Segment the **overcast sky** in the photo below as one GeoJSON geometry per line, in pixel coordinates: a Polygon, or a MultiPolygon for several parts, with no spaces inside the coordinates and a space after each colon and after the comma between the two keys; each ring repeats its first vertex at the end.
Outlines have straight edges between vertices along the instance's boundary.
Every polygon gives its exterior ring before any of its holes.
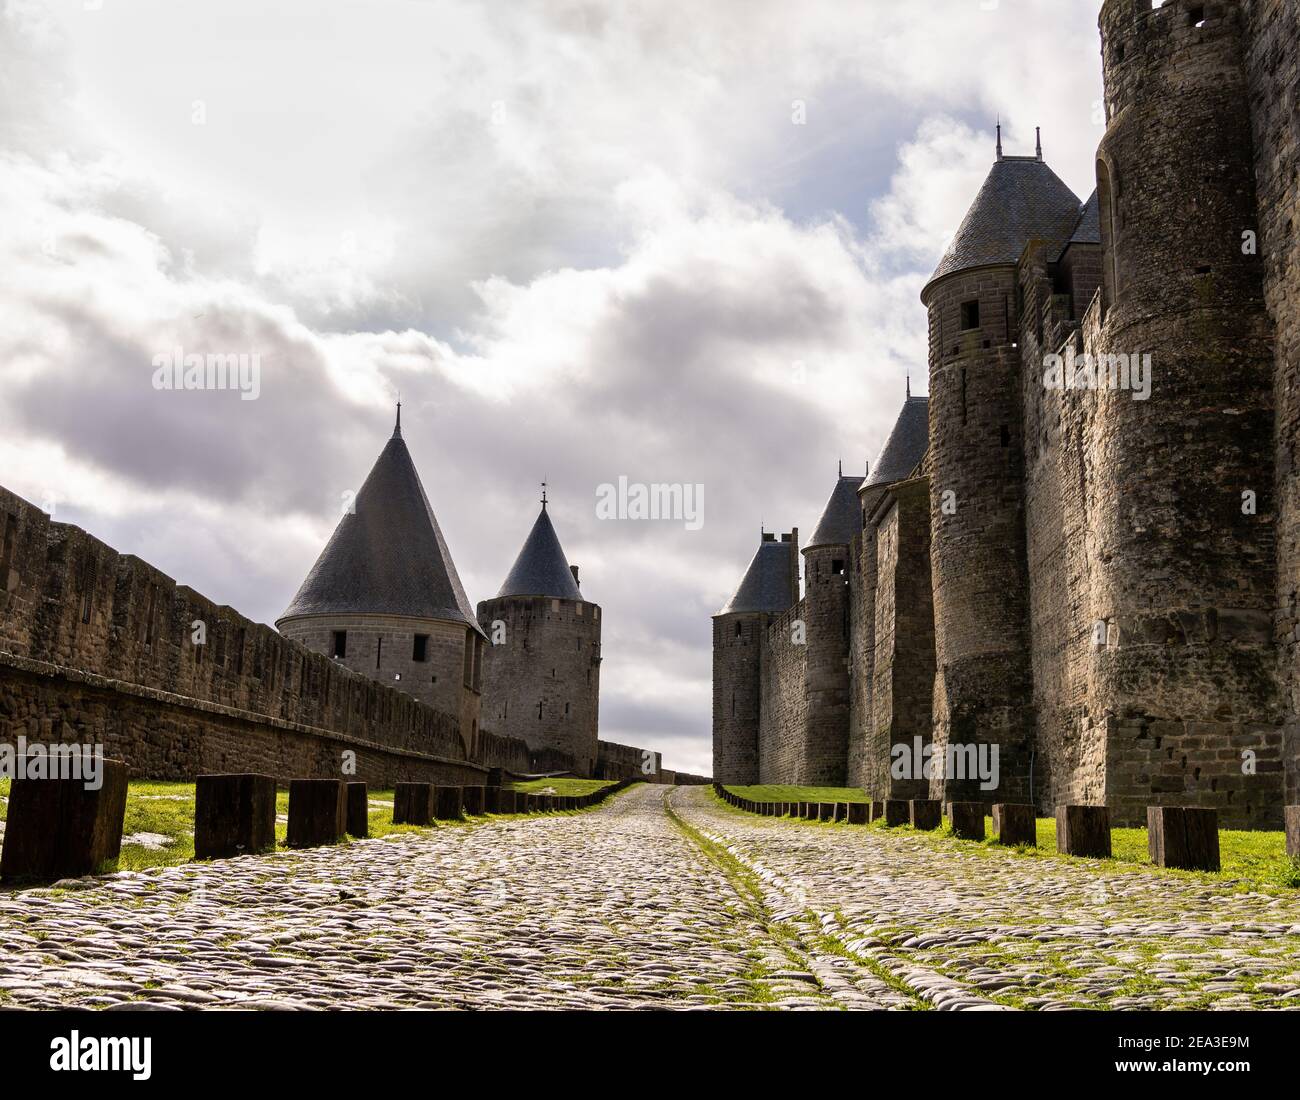
{"type": "Polygon", "coordinates": [[[1096,0],[734,0],[474,3],[457,0],[0,0],[0,483],[209,596],[265,623],[280,615],[335,526],[342,492],[358,488],[390,433],[399,389],[405,435],[472,601],[494,596],[533,521],[544,475],[556,527],[588,598],[604,606],[601,737],[662,749],[668,767],[710,771],[710,626],[766,529],[810,532],[837,476],[873,458],[898,412],[909,369],[914,392],[925,392],[926,329],[918,294],[994,158],[993,121],[1001,114],[1008,154],[1032,154],[1035,125],[1043,126],[1046,158],[1082,199],[1091,191],[1101,89],[1096,0]],[[155,391],[154,358],[179,345],[187,353],[259,354],[262,394],[155,391]],[[597,519],[596,487],[624,475],[632,482],[704,485],[704,524],[597,519]]]}

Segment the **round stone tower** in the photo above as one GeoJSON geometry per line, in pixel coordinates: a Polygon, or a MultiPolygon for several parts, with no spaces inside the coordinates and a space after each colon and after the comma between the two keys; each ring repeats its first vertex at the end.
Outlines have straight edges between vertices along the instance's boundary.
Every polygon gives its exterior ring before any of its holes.
{"type": "Polygon", "coordinates": [[[403,691],[458,719],[467,755],[477,751],[483,639],[444,538],[402,436],[399,405],[395,431],[295,597],[275,625],[281,634],[333,659],[349,669],[403,691]]]}
{"type": "Polygon", "coordinates": [[[1264,307],[1261,265],[1247,235],[1257,229],[1249,97],[1243,61],[1242,10],[1237,0],[1174,0],[1155,10],[1149,0],[1109,0],[1100,12],[1108,125],[1098,152],[1097,170],[1104,263],[1104,323],[1084,339],[1097,375],[1097,389],[1080,394],[1089,418],[1088,559],[1092,562],[1089,691],[1092,720],[1106,726],[1106,799],[1116,820],[1140,820],[1146,803],[1190,801],[1219,808],[1221,820],[1261,827],[1280,821],[1279,728],[1271,624],[1275,580],[1272,457],[1272,334],[1264,307]],[[1213,762],[1249,751],[1256,758],[1254,774],[1213,762]],[[1128,364],[1129,386],[1113,384],[1128,364]]]}
{"type": "Polygon", "coordinates": [[[720,783],[753,784],[760,781],[760,750],[759,746],[762,658],[765,632],[772,617],[788,610],[796,601],[798,586],[798,528],[778,539],[775,534],[762,532],[760,545],[733,596],[713,618],[713,778],[720,783]]]}
{"type": "Polygon", "coordinates": [[[524,740],[532,751],[537,770],[562,770],[568,757],[578,774],[593,776],[598,760],[598,714],[601,632],[600,607],[582,598],[576,566],[570,567],[548,513],[544,492],[541,511],[497,596],[478,605],[478,623],[489,639],[484,662],[485,725],[495,732],[524,740]]]}
{"type": "Polygon", "coordinates": [[[812,785],[843,786],[847,781],[850,700],[849,653],[849,626],[850,542],[864,527],[858,493],[864,479],[862,475],[843,476],[841,469],[835,486],[804,550],[804,614],[806,630],[806,668],[805,672],[806,730],[797,782],[812,785]]]}
{"type": "Polygon", "coordinates": [[[1078,225],[1082,203],[1038,156],[1004,156],[999,133],[997,159],[921,298],[929,313],[929,406],[932,566],[936,669],[933,702],[935,756],[951,745],[998,747],[1000,782],[995,790],[981,791],[976,780],[938,782],[932,796],[959,800],[1030,801],[1029,778],[1034,729],[1028,619],[1028,574],[1024,537],[1024,486],[1020,352],[1017,346],[1017,263],[1030,241],[1054,242],[1058,253],[1078,225]]]}

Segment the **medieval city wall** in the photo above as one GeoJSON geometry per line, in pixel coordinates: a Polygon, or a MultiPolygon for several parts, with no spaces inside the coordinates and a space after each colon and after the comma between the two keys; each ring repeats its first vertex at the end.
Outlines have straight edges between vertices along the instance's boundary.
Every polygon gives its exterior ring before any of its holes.
{"type": "Polygon", "coordinates": [[[349,670],[186,588],[138,558],[120,554],[76,527],[56,522],[28,502],[0,488],[0,710],[0,737],[103,743],[109,754],[127,760],[136,775],[186,780],[203,771],[262,770],[281,778],[340,775],[343,751],[356,752],[357,778],[385,787],[398,779],[481,783],[485,766],[466,756],[458,719],[349,670]],[[195,645],[195,623],[202,624],[207,640],[195,645]]]}
{"type": "Polygon", "coordinates": [[[806,632],[806,600],[801,600],[781,615],[773,618],[765,633],[760,669],[759,783],[806,783],[807,717],[808,713],[806,683],[807,646],[798,635],[806,632]],[[797,632],[795,623],[800,623],[804,626],[797,632]]]}

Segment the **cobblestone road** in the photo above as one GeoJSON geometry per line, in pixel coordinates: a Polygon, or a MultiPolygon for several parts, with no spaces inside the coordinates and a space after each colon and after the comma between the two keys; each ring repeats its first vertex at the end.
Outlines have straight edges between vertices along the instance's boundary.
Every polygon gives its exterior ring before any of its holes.
{"type": "Polygon", "coordinates": [[[775,1006],[794,1008],[977,1008],[1210,1004],[1300,1007],[1300,903],[1149,872],[1103,871],[981,848],[978,855],[932,837],[757,818],[722,806],[706,789],[635,787],[590,812],[541,818],[500,819],[324,849],[169,868],[77,883],[78,888],[0,893],[0,1006],[172,1009],[191,1007],[407,1007],[702,1008],[775,1006]]]}
{"type": "Polygon", "coordinates": [[[726,849],[760,881],[771,912],[808,914],[856,960],[884,970],[935,1008],[1253,1008],[1300,1009],[1300,897],[1245,891],[1228,880],[1115,864],[1037,857],[930,835],[758,817],[726,806],[701,789],[675,793],[685,820],[726,849]]]}

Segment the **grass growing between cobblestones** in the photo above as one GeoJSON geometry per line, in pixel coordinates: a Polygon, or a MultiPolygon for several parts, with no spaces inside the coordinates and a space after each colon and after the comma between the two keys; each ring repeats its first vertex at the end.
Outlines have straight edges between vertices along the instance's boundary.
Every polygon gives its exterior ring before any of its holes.
{"type": "Polygon", "coordinates": [[[817,787],[769,784],[744,786],[726,785],[725,789],[741,797],[762,802],[846,802],[863,803],[871,801],[866,792],[859,788],[829,787],[817,787]]]}

